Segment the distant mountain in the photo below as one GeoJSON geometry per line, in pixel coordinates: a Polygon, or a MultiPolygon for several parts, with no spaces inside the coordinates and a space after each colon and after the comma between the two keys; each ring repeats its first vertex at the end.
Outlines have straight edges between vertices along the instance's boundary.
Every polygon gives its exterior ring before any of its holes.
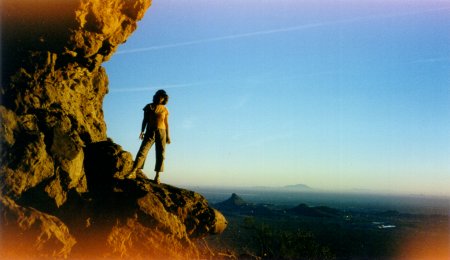
{"type": "Polygon", "coordinates": [[[293,190],[312,190],[312,188],[304,184],[297,184],[293,185],[287,185],[282,188],[293,190]]]}
{"type": "Polygon", "coordinates": [[[215,204],[216,207],[221,208],[240,208],[246,206],[251,206],[251,204],[247,202],[235,193],[232,193],[231,197],[228,199],[222,202],[215,204]]]}
{"type": "Polygon", "coordinates": [[[235,193],[233,193],[230,198],[222,202],[214,204],[214,207],[221,211],[234,214],[252,215],[256,215],[271,216],[278,213],[279,211],[271,209],[271,204],[256,204],[250,203],[246,201],[235,193]]]}
{"type": "Polygon", "coordinates": [[[315,207],[311,207],[305,204],[301,204],[291,209],[287,210],[290,214],[305,216],[312,217],[333,217],[340,216],[342,212],[336,209],[324,206],[315,207]]]}

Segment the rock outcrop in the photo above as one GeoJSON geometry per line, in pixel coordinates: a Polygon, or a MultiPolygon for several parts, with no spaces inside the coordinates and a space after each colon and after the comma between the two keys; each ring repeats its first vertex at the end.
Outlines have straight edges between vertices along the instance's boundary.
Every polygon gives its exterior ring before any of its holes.
{"type": "Polygon", "coordinates": [[[202,253],[194,243],[195,239],[211,234],[220,233],[226,226],[226,221],[222,214],[209,206],[207,201],[197,193],[165,185],[155,185],[141,173],[134,181],[122,178],[132,168],[132,155],[107,138],[102,108],[103,97],[108,93],[108,78],[102,65],[136,28],[137,24],[151,4],[151,0],[48,0],[44,1],[24,0],[3,0],[1,4],[2,60],[1,98],[0,113],[1,118],[0,137],[0,255],[11,259],[30,258],[72,258],[83,259],[104,258],[151,258],[192,259],[200,257],[202,253]]]}

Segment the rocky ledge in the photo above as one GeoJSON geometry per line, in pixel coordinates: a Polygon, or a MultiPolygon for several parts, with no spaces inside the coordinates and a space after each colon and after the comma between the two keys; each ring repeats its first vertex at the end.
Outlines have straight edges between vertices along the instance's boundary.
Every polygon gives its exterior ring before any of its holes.
{"type": "MultiPolygon", "coordinates": [[[[5,0],[1,2],[2,32],[2,55],[0,151],[0,255],[9,259],[26,259],[71,258],[81,259],[112,258],[147,259],[151,258],[190,259],[205,257],[204,252],[195,243],[196,239],[223,231],[227,223],[222,214],[209,206],[205,198],[194,192],[166,185],[156,185],[141,173],[135,180],[124,179],[124,175],[130,171],[133,162],[131,154],[107,138],[102,108],[103,97],[108,93],[108,78],[102,65],[136,28],[137,24],[151,4],[151,0],[49,0],[45,1],[23,0],[5,0]]],[[[208,251],[209,257],[215,253],[208,251]]]]}

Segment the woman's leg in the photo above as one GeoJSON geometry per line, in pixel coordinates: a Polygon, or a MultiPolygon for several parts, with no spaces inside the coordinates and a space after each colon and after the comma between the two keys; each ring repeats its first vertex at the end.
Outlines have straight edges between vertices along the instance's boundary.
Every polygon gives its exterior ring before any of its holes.
{"type": "Polygon", "coordinates": [[[155,170],[156,173],[155,178],[155,182],[159,183],[159,173],[164,171],[165,148],[166,144],[166,130],[164,129],[159,129],[156,133],[155,144],[155,151],[156,155],[155,170]]]}
{"type": "Polygon", "coordinates": [[[153,138],[150,138],[144,137],[144,139],[141,144],[140,148],[136,156],[136,158],[134,164],[133,169],[142,169],[148,152],[152,146],[155,141],[153,138]]]}
{"type": "Polygon", "coordinates": [[[142,169],[148,152],[152,146],[155,141],[154,135],[152,136],[147,136],[147,134],[141,144],[140,148],[136,156],[136,158],[133,165],[132,171],[128,174],[125,176],[128,178],[135,178],[136,171],[139,169],[142,169]]]}

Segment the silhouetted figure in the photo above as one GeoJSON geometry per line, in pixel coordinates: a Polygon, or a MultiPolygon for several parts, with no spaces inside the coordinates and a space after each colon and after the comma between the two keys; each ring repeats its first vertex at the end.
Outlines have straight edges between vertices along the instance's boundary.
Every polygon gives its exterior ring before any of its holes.
{"type": "Polygon", "coordinates": [[[152,145],[155,144],[156,159],[154,172],[156,172],[154,180],[158,184],[160,183],[159,174],[164,171],[165,145],[170,143],[169,127],[168,120],[169,112],[165,106],[167,103],[169,98],[167,94],[164,90],[158,90],[153,97],[153,102],[144,106],[144,119],[143,117],[141,132],[139,138],[143,140],[135,160],[132,171],[126,175],[126,178],[132,179],[136,177],[136,171],[143,168],[147,154],[152,145]]]}

